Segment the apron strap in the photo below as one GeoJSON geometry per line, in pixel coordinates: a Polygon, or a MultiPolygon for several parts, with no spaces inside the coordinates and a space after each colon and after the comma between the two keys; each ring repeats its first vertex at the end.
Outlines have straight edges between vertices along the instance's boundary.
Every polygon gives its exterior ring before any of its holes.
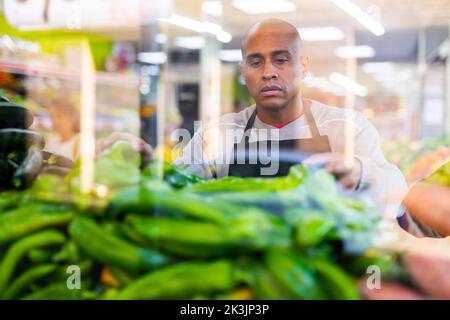
{"type": "Polygon", "coordinates": [[[309,129],[311,133],[312,138],[320,137],[320,133],[317,126],[316,122],[310,109],[311,109],[311,103],[308,99],[308,101],[305,100],[303,106],[303,111],[307,121],[309,129]]]}
{"type": "Polygon", "coordinates": [[[257,113],[257,111],[256,106],[255,109],[251,115],[248,121],[244,130],[244,134],[253,127],[256,117],[257,113]]]}
{"type": "MultiPolygon", "coordinates": [[[[311,109],[311,101],[307,100],[304,100],[303,107],[303,111],[307,121],[308,126],[312,136],[312,138],[319,137],[320,135],[316,122],[310,109],[311,109]]],[[[244,136],[253,126],[256,118],[257,112],[256,106],[255,109],[251,115],[247,123],[244,132],[244,136]]]]}

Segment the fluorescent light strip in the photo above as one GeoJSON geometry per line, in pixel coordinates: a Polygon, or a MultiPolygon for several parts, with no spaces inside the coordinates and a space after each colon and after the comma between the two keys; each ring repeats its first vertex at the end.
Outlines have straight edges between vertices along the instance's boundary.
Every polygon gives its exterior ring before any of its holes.
{"type": "Polygon", "coordinates": [[[296,6],[293,2],[286,0],[232,0],[232,6],[239,10],[240,10],[248,14],[263,14],[285,12],[292,12],[296,10],[296,6]]]}
{"type": "Polygon", "coordinates": [[[223,29],[220,25],[205,21],[202,22],[192,19],[177,14],[173,14],[170,18],[159,19],[159,21],[171,23],[172,24],[186,29],[200,33],[207,33],[215,35],[218,41],[225,43],[231,42],[232,38],[231,34],[223,30],[223,29]]]}
{"type": "Polygon", "coordinates": [[[167,18],[159,19],[160,21],[167,22],[192,31],[198,32],[200,33],[205,32],[204,23],[196,20],[192,19],[176,14],[172,14],[171,17],[167,18]]]}
{"type": "Polygon", "coordinates": [[[176,46],[184,48],[193,50],[200,49],[205,45],[205,40],[203,37],[199,36],[188,36],[184,37],[176,37],[174,41],[174,43],[176,46]]]}
{"type": "Polygon", "coordinates": [[[329,0],[337,6],[355,19],[370,31],[377,36],[381,36],[386,32],[383,26],[371,16],[356,5],[352,1],[348,0],[329,0]]]}
{"type": "Polygon", "coordinates": [[[230,62],[238,62],[242,61],[242,55],[241,50],[237,49],[233,50],[221,50],[219,54],[219,56],[220,60],[230,62]]]}
{"type": "Polygon", "coordinates": [[[221,1],[217,0],[211,0],[209,1],[204,1],[202,5],[202,11],[206,14],[211,16],[215,16],[217,17],[222,16],[223,10],[223,5],[221,1]]]}
{"type": "Polygon", "coordinates": [[[331,82],[342,87],[349,92],[353,93],[356,95],[363,97],[367,96],[368,92],[367,88],[362,85],[355,82],[351,79],[339,73],[334,72],[330,74],[329,78],[331,82]]]}
{"type": "Polygon", "coordinates": [[[346,59],[353,58],[370,58],[375,56],[375,51],[372,47],[368,46],[340,46],[342,47],[337,47],[335,51],[335,55],[340,58],[346,59]]]}
{"type": "Polygon", "coordinates": [[[166,53],[162,52],[140,52],[138,55],[138,60],[141,62],[151,64],[160,65],[158,64],[163,64],[167,61],[167,57],[166,53]]]}
{"type": "Polygon", "coordinates": [[[320,41],[335,41],[344,39],[345,35],[343,31],[336,27],[332,26],[326,26],[322,27],[317,27],[297,28],[303,41],[311,42],[320,41]]]}

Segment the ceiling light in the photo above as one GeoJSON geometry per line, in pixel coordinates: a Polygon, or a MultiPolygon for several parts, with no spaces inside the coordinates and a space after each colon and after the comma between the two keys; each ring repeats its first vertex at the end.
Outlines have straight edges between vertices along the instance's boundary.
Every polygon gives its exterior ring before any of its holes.
{"type": "Polygon", "coordinates": [[[232,38],[231,34],[223,30],[221,26],[217,24],[205,21],[202,22],[200,21],[185,17],[177,14],[173,14],[170,18],[164,19],[158,19],[161,21],[170,23],[186,29],[200,33],[207,33],[215,35],[217,39],[221,42],[226,43],[231,42],[232,38]]]}
{"type": "Polygon", "coordinates": [[[370,58],[375,56],[375,51],[372,47],[368,46],[345,46],[341,47],[337,47],[335,51],[335,53],[337,57],[346,59],[353,58],[370,58]]]}
{"type": "Polygon", "coordinates": [[[231,34],[227,32],[223,31],[216,35],[217,40],[223,43],[227,43],[231,42],[232,38],[231,34]]]}
{"type": "Polygon", "coordinates": [[[395,71],[395,66],[393,63],[387,62],[367,62],[362,65],[362,68],[365,73],[391,73],[395,71]]]}
{"type": "Polygon", "coordinates": [[[383,26],[370,15],[364,11],[351,1],[349,0],[329,0],[337,6],[355,19],[370,31],[377,36],[381,36],[386,32],[383,26]]]}
{"type": "Polygon", "coordinates": [[[202,5],[202,9],[203,13],[208,14],[206,15],[214,16],[218,17],[222,15],[223,11],[223,6],[221,1],[216,0],[213,0],[209,1],[204,1],[202,5]]]}
{"type": "Polygon", "coordinates": [[[288,12],[292,12],[296,10],[296,6],[293,2],[286,0],[232,0],[232,6],[248,14],[264,14],[273,13],[288,12]]]}
{"type": "Polygon", "coordinates": [[[241,50],[237,49],[233,49],[235,50],[222,50],[220,51],[219,56],[220,60],[230,62],[238,62],[242,61],[242,55],[241,50]]]}
{"type": "Polygon", "coordinates": [[[188,36],[184,37],[176,37],[174,41],[174,43],[176,46],[184,48],[193,50],[200,49],[205,45],[205,40],[203,37],[199,36],[188,36]]]}
{"type": "Polygon", "coordinates": [[[168,39],[167,35],[160,33],[156,35],[154,39],[155,39],[156,42],[160,44],[164,44],[166,43],[168,39]]]}
{"type": "Polygon", "coordinates": [[[331,82],[342,87],[343,88],[347,91],[355,94],[362,97],[367,96],[368,92],[367,88],[362,85],[357,83],[351,79],[339,73],[334,72],[330,74],[329,78],[331,82]]]}
{"type": "Polygon", "coordinates": [[[162,52],[140,52],[138,55],[138,60],[143,63],[154,64],[163,64],[167,61],[167,57],[166,53],[162,52]]]}
{"type": "Polygon", "coordinates": [[[309,42],[318,41],[331,41],[342,40],[345,36],[343,31],[333,26],[326,26],[322,27],[318,27],[298,28],[302,41],[311,41],[309,42]]]}

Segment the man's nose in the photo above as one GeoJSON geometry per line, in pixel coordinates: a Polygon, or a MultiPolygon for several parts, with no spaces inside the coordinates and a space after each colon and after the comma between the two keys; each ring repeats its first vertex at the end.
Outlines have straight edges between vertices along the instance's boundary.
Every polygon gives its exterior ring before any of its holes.
{"type": "Polygon", "coordinates": [[[272,64],[269,63],[265,65],[263,72],[263,77],[262,75],[263,80],[267,81],[268,80],[278,79],[278,75],[275,71],[272,65],[272,64]]]}

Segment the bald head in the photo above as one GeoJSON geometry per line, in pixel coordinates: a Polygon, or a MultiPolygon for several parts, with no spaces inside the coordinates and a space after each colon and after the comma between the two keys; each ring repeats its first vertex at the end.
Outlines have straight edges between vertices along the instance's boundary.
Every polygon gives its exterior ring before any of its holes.
{"type": "Polygon", "coordinates": [[[279,19],[273,18],[269,18],[255,24],[248,30],[243,39],[241,45],[241,50],[244,57],[245,53],[250,42],[256,38],[271,36],[281,36],[289,38],[298,49],[300,48],[301,40],[299,33],[296,27],[286,21],[279,19]]]}

